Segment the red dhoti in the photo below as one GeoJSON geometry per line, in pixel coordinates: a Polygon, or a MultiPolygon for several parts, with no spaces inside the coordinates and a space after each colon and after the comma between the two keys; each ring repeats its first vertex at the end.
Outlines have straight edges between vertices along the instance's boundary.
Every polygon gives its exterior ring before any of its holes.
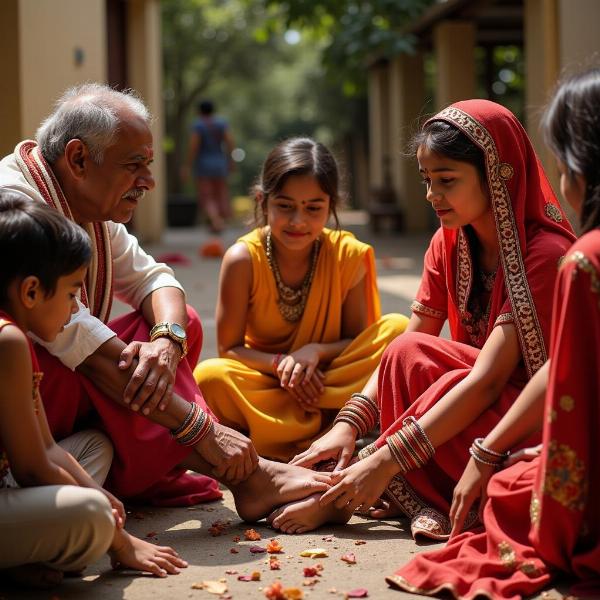
{"type": "MultiPolygon", "coordinates": [[[[120,498],[171,506],[190,505],[222,497],[215,480],[205,476],[188,474],[178,466],[192,450],[175,443],[167,429],[132,411],[119,405],[103,393],[85,376],[66,367],[44,349],[37,345],[36,350],[44,377],[40,388],[49,423],[54,436],[59,440],[90,423],[105,431],[113,443],[116,454],[105,486],[120,498]]],[[[193,378],[192,369],[197,364],[202,344],[202,329],[198,315],[188,305],[188,326],[189,352],[178,368],[173,392],[187,400],[196,402],[204,410],[210,412],[193,378]]],[[[136,311],[110,321],[109,326],[123,342],[148,341],[150,328],[141,313],[136,311]]]]}

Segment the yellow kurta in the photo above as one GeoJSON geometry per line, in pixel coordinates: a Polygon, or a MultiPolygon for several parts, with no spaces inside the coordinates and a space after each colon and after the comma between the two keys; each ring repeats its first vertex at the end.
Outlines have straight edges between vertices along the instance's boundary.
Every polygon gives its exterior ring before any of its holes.
{"type": "Polygon", "coordinates": [[[321,432],[323,425],[321,409],[340,409],[353,392],[360,391],[378,364],[382,353],[390,341],[404,331],[409,319],[399,313],[381,317],[373,251],[370,246],[357,240],[351,233],[325,229],[313,280],[302,317],[297,323],[291,323],[282,318],[277,306],[278,293],[262,240],[260,228],[239,239],[247,245],[252,261],[252,281],[245,336],[245,345],[256,350],[273,353],[290,353],[309,343],[331,343],[342,339],[342,306],[360,271],[365,271],[368,326],[325,369],[324,390],[314,411],[308,411],[301,407],[288,392],[281,388],[277,377],[260,372],[234,359],[211,359],[201,362],[193,372],[207,403],[222,423],[248,432],[260,455],[285,460],[296,454],[321,432]]]}

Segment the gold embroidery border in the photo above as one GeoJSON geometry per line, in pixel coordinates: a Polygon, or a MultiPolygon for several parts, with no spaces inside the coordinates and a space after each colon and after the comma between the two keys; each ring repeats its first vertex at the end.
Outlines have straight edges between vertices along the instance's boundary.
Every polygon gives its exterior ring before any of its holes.
{"type": "Polygon", "coordinates": [[[412,302],[410,307],[412,312],[418,313],[440,319],[446,319],[447,315],[443,312],[432,308],[425,305],[415,300],[412,302]]]}
{"type": "Polygon", "coordinates": [[[512,314],[513,313],[501,313],[497,318],[494,324],[494,326],[505,323],[514,322],[514,318],[512,314]]]}
{"type": "Polygon", "coordinates": [[[574,264],[576,268],[572,271],[572,278],[575,279],[579,270],[588,274],[590,278],[590,290],[595,294],[600,295],[600,277],[595,267],[587,256],[581,251],[577,250],[571,254],[567,255],[561,262],[559,266],[559,271],[565,268],[570,264],[574,264]]]}
{"type": "Polygon", "coordinates": [[[480,589],[474,590],[469,596],[461,596],[454,585],[449,583],[444,583],[435,587],[430,589],[420,588],[409,583],[404,577],[397,575],[392,575],[385,578],[386,582],[392,586],[412,593],[430,596],[433,596],[442,591],[447,591],[451,593],[456,600],[468,600],[482,596],[490,600],[494,600],[494,595],[486,590],[480,589]]]}
{"type": "Polygon", "coordinates": [[[484,152],[489,190],[493,205],[500,248],[500,253],[505,279],[505,283],[511,303],[524,360],[530,378],[543,365],[547,358],[544,340],[526,275],[514,215],[506,182],[500,175],[501,162],[495,142],[486,128],[473,117],[459,109],[451,106],[438,113],[433,119],[447,121],[457,127],[473,141],[484,152]]]}
{"type": "Polygon", "coordinates": [[[468,299],[471,291],[473,274],[473,268],[466,235],[461,227],[458,236],[457,261],[457,276],[456,287],[457,301],[459,312],[462,318],[466,315],[468,299]]]}

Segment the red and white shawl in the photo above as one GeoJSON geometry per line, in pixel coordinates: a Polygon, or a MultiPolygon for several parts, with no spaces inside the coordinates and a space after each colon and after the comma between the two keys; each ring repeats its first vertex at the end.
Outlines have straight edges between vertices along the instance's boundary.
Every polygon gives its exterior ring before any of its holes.
{"type": "MultiPolygon", "coordinates": [[[[88,234],[92,242],[92,257],[85,282],[81,292],[81,302],[90,309],[91,314],[104,322],[108,320],[112,304],[113,288],[112,257],[110,235],[107,223],[103,222],[81,224],[88,234]]],[[[17,145],[14,153],[18,166],[29,184],[40,193],[48,205],[57,210],[68,219],[74,221],[68,202],[51,168],[42,155],[36,143],[30,140],[26,140],[17,145]]]]}

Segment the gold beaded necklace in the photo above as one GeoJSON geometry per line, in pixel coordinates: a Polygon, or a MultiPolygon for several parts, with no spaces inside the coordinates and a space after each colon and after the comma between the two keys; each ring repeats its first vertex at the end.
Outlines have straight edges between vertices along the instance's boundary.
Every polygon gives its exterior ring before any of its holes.
{"type": "Polygon", "coordinates": [[[300,288],[296,289],[289,287],[283,282],[276,259],[273,252],[271,234],[270,229],[266,235],[266,253],[269,265],[273,273],[279,297],[277,301],[278,308],[280,313],[285,320],[289,322],[297,322],[302,316],[316,268],[321,243],[319,238],[316,239],[313,246],[311,260],[311,266],[300,288]]]}

